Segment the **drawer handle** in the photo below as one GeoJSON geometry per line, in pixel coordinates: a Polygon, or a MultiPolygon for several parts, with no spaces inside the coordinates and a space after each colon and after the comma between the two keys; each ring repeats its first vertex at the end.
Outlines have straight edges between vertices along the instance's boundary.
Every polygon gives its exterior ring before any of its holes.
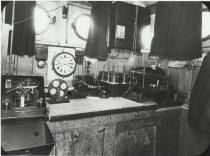
{"type": "Polygon", "coordinates": [[[78,138],[78,135],[74,134],[71,134],[71,138],[76,139],[78,138]]]}
{"type": "Polygon", "coordinates": [[[103,128],[98,131],[99,133],[104,132],[105,132],[105,128],[103,128]]]}
{"type": "Polygon", "coordinates": [[[75,134],[71,134],[71,138],[72,142],[75,142],[73,143],[78,142],[79,136],[75,134]]]}

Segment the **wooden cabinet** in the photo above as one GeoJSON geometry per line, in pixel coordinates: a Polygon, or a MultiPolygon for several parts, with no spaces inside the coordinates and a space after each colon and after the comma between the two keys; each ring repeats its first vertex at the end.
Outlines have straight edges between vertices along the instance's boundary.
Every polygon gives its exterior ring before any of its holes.
{"type": "Polygon", "coordinates": [[[99,130],[96,125],[96,127],[89,127],[79,128],[74,131],[76,133],[74,138],[74,145],[73,149],[74,151],[74,155],[102,155],[103,151],[104,138],[105,132],[103,129],[99,130]]]}
{"type": "Polygon", "coordinates": [[[52,122],[48,122],[48,126],[53,134],[55,142],[55,150],[51,152],[51,155],[82,155],[113,156],[137,155],[150,156],[179,156],[180,126],[180,109],[166,109],[162,111],[149,110],[147,111],[141,111],[141,110],[134,112],[123,113],[93,117],[73,120],[68,120],[52,122]]]}
{"type": "Polygon", "coordinates": [[[118,156],[131,156],[129,155],[136,156],[141,155],[150,156],[161,155],[160,151],[161,148],[159,143],[163,141],[160,140],[163,138],[163,134],[161,128],[161,121],[163,121],[159,118],[153,117],[154,118],[149,118],[130,121],[119,123],[116,126],[116,130],[115,151],[115,155],[118,156]]]}
{"type": "Polygon", "coordinates": [[[97,156],[103,155],[104,151],[106,132],[109,134],[110,126],[103,123],[102,124],[98,123],[100,120],[99,118],[99,121],[88,119],[83,119],[79,120],[75,120],[77,121],[72,120],[55,122],[51,123],[48,122],[48,125],[54,130],[53,134],[55,142],[55,150],[51,152],[51,155],[68,155],[74,156],[81,155],[88,155],[92,156],[99,155],[97,156]]]}
{"type": "Polygon", "coordinates": [[[55,137],[59,137],[61,135],[67,136],[67,138],[59,140],[60,139],[56,139],[56,146],[55,155],[101,155],[103,151],[103,133],[98,132],[96,127],[85,127],[81,128],[71,129],[71,131],[67,131],[61,134],[57,133],[56,135],[58,135],[55,137]]]}
{"type": "MultiPolygon", "coordinates": [[[[51,155],[90,155],[105,156],[116,155],[116,148],[120,149],[121,144],[116,144],[116,139],[120,142],[124,140],[123,135],[125,130],[122,126],[126,124],[130,125],[130,134],[135,134],[137,138],[141,137],[138,141],[137,146],[142,146],[141,150],[137,153],[144,151],[145,152],[148,148],[152,153],[154,152],[153,148],[157,148],[155,141],[157,137],[157,124],[159,124],[159,120],[157,121],[152,118],[141,120],[143,118],[150,116],[151,109],[150,111],[141,111],[109,115],[86,118],[74,120],[66,120],[62,121],[48,122],[48,125],[52,132],[55,142],[55,149],[51,153],[51,155]]],[[[120,153],[117,155],[121,155],[120,153]]]]}

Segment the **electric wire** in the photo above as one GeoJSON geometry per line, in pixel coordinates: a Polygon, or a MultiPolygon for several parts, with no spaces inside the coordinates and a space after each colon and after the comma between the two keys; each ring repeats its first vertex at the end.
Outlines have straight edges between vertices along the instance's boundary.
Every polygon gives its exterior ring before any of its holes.
{"type": "MultiPolygon", "coordinates": [[[[133,50],[135,54],[136,52],[136,46],[137,30],[137,19],[138,11],[138,7],[137,5],[135,20],[135,25],[133,26],[132,23],[130,23],[126,20],[120,16],[118,15],[117,17],[126,23],[131,26],[135,28],[134,31],[134,37],[133,50]]],[[[91,2],[96,4],[96,5],[110,13],[115,15],[115,13],[99,4],[93,1],[91,2]]],[[[33,16],[30,17],[16,22],[15,21],[14,25],[24,22],[33,18],[35,17],[33,16]]],[[[49,13],[50,12],[51,12],[55,11],[63,7],[64,6],[66,5],[62,5],[60,6],[50,10],[45,11],[49,13]]],[[[118,53],[114,56],[108,55],[108,57],[110,57],[112,59],[116,58],[119,54],[119,51],[116,52],[118,53]]]]}
{"type": "MultiPolygon", "coordinates": [[[[13,38],[14,30],[12,30],[11,33],[10,43],[9,58],[9,72],[10,76],[12,73],[11,72],[12,58],[13,44],[13,38]]],[[[11,20],[12,24],[13,25],[14,25],[15,17],[14,19],[15,7],[15,2],[13,2],[12,11],[12,22],[11,20]]]]}
{"type": "MultiPolygon", "coordinates": [[[[33,18],[34,18],[34,16],[30,16],[32,17],[29,17],[25,19],[15,22],[14,25],[17,24],[24,22],[33,18]]],[[[60,6],[51,10],[46,10],[47,13],[54,11],[63,7],[64,6],[66,5],[61,5],[63,6],[60,6]]]]}
{"type": "Polygon", "coordinates": [[[134,30],[134,34],[133,38],[134,36],[133,44],[133,48],[134,54],[137,54],[136,49],[137,51],[137,45],[136,41],[137,37],[137,23],[138,17],[137,19],[138,15],[138,6],[136,6],[136,10],[135,19],[135,25],[134,30]]]}
{"type": "MultiPolygon", "coordinates": [[[[115,15],[115,13],[106,8],[101,5],[96,3],[97,2],[92,1],[92,3],[94,3],[103,9],[109,12],[110,12],[110,13],[115,15]]],[[[24,22],[33,18],[34,18],[34,16],[30,16],[32,17],[29,17],[25,19],[15,22],[14,24],[20,24],[18,23],[24,22]]],[[[51,12],[55,11],[63,7],[63,6],[67,6],[66,5],[62,5],[60,6],[50,10],[45,11],[49,13],[50,12],[51,12]]],[[[120,19],[131,26],[134,27],[132,24],[133,23],[130,23],[126,20],[118,15],[119,20],[120,19]]]]}

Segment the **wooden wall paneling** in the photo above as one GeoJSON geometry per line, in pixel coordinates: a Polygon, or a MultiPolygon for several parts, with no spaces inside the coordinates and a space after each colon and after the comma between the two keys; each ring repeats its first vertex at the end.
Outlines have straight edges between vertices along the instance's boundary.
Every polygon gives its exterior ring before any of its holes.
{"type": "Polygon", "coordinates": [[[192,77],[191,88],[193,88],[194,84],[198,74],[199,70],[192,70],[192,77]]]}
{"type": "Polygon", "coordinates": [[[181,68],[178,68],[178,74],[179,78],[178,85],[179,91],[181,91],[186,93],[186,73],[185,69],[181,68]]]}
{"type": "Polygon", "coordinates": [[[169,67],[168,71],[169,69],[169,79],[172,84],[173,84],[174,89],[178,90],[179,77],[179,73],[177,68],[171,68],[169,67]]]}
{"type": "Polygon", "coordinates": [[[189,99],[191,90],[192,88],[191,83],[192,85],[192,72],[191,68],[190,70],[186,68],[182,69],[182,74],[180,75],[183,75],[182,79],[182,83],[184,87],[183,89],[184,93],[188,94],[187,95],[188,100],[189,99]]]}
{"type": "Polygon", "coordinates": [[[193,70],[191,68],[190,70],[185,68],[173,68],[169,67],[169,76],[170,82],[172,82],[174,89],[176,89],[178,91],[186,94],[188,99],[189,99],[191,90],[192,89],[193,81],[196,79],[193,76],[195,75],[193,70]]]}

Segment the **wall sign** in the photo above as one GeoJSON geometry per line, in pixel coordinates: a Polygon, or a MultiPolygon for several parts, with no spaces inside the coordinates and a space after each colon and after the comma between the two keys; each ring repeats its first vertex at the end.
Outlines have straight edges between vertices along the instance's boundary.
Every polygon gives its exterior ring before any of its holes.
{"type": "Polygon", "coordinates": [[[124,39],[125,37],[125,26],[119,25],[117,25],[116,34],[116,38],[124,39]]]}

